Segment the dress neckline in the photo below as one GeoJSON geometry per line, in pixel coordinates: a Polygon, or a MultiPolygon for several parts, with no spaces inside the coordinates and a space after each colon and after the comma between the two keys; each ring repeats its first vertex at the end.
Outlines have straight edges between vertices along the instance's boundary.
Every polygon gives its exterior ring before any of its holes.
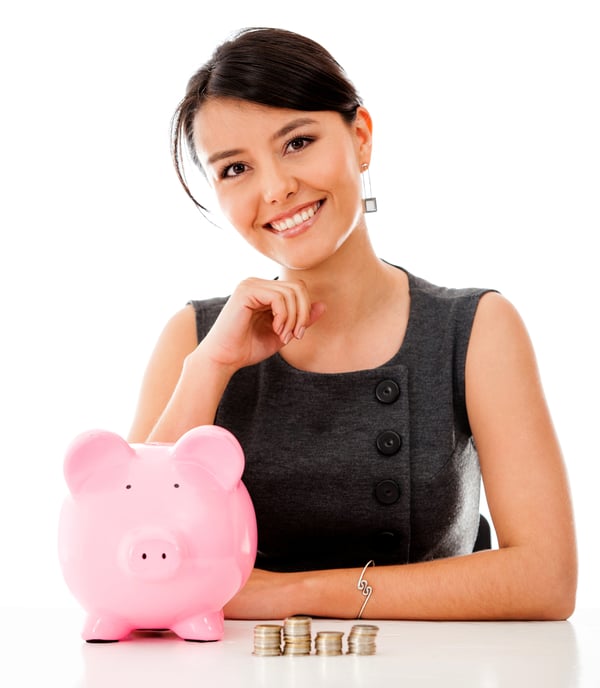
{"type": "Polygon", "coordinates": [[[403,268],[394,264],[388,263],[406,274],[408,282],[409,312],[404,336],[399,348],[390,359],[372,368],[365,368],[354,370],[335,372],[319,372],[302,369],[297,367],[290,363],[278,352],[271,357],[271,360],[276,361],[280,367],[299,374],[335,378],[333,377],[358,375],[373,371],[377,371],[400,364],[403,357],[403,353],[409,345],[413,337],[413,332],[418,323],[417,311],[415,301],[414,277],[410,272],[403,268]]]}

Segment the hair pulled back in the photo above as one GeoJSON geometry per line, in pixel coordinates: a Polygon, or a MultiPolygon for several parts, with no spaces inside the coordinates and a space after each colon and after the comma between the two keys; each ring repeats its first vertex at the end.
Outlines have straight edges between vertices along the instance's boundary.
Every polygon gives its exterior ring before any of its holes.
{"type": "Polygon", "coordinates": [[[194,145],[194,130],[195,116],[207,99],[223,97],[236,98],[267,106],[305,111],[334,111],[340,113],[346,122],[351,123],[362,100],[340,65],[325,48],[313,40],[287,30],[270,28],[246,28],[217,47],[211,58],[189,80],[184,98],[179,104],[172,119],[171,134],[171,151],[177,175],[187,194],[201,210],[206,210],[194,197],[186,181],[183,165],[183,150],[184,144],[193,160],[200,168],[194,145]]]}

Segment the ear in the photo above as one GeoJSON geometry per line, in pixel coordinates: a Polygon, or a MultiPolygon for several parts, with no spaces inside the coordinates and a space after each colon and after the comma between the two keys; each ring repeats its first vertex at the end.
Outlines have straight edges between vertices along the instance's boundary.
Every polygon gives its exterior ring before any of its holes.
{"type": "Polygon", "coordinates": [[[353,123],[353,127],[357,143],[357,150],[360,164],[370,164],[372,147],[373,124],[370,114],[366,108],[358,106],[355,119],[353,123]]]}
{"type": "Polygon", "coordinates": [[[206,425],[191,429],[181,437],[171,449],[172,456],[178,462],[197,465],[210,473],[223,488],[229,491],[233,490],[239,484],[244,468],[245,462],[243,450],[234,435],[225,429],[215,425],[206,425]]]}
{"type": "Polygon", "coordinates": [[[68,448],[64,462],[64,475],[69,488],[73,495],[78,494],[89,479],[98,469],[124,467],[135,455],[135,451],[125,440],[115,433],[101,430],[91,430],[83,433],[76,437],[68,448]]]}

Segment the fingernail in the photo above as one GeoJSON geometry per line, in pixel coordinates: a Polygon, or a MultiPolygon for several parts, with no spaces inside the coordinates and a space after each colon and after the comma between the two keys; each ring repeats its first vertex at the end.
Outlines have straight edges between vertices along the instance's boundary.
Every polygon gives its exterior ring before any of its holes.
{"type": "Polygon", "coordinates": [[[290,332],[286,334],[283,340],[284,345],[287,345],[290,341],[292,338],[293,334],[290,332]]]}
{"type": "Polygon", "coordinates": [[[301,339],[302,339],[305,333],[306,329],[305,327],[300,327],[296,335],[296,338],[300,340],[301,339]]]}

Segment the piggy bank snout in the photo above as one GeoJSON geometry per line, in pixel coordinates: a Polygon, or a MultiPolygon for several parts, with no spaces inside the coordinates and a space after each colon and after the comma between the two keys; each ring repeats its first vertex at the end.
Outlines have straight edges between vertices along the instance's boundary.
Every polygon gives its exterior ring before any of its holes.
{"type": "Polygon", "coordinates": [[[124,540],[122,551],[122,563],[127,573],[134,576],[145,580],[156,581],[170,578],[175,575],[180,567],[182,559],[182,548],[174,534],[167,531],[138,531],[127,536],[124,540]]]}

